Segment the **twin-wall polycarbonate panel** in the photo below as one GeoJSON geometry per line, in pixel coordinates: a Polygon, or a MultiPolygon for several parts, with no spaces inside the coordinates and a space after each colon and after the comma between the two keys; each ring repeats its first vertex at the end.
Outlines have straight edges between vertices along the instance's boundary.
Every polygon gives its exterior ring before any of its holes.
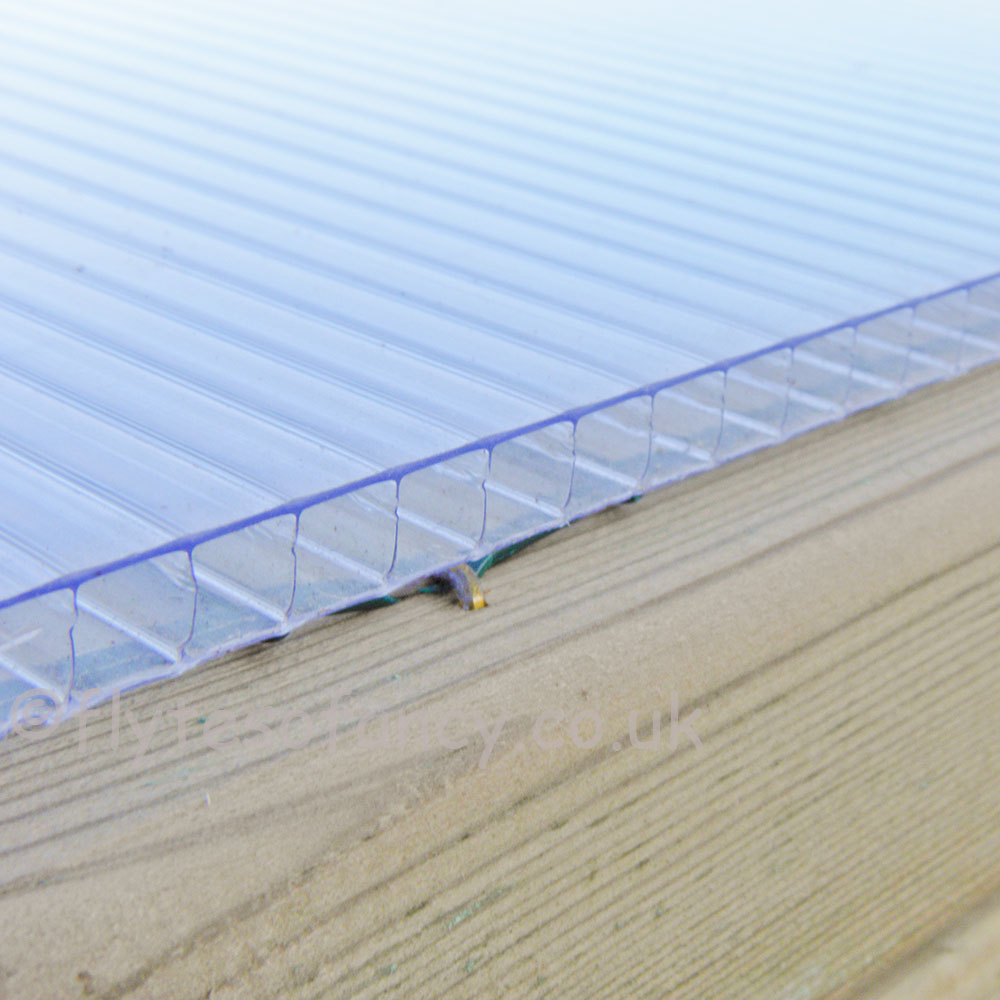
{"type": "Polygon", "coordinates": [[[348,606],[766,444],[998,357],[1000,336],[1000,81],[990,12],[908,6],[875,22],[860,7],[845,24],[813,21],[800,9],[606,5],[499,7],[369,3],[41,2],[1,6],[0,58],[0,729],[37,688],[58,705],[167,674],[323,613],[348,606]]]}

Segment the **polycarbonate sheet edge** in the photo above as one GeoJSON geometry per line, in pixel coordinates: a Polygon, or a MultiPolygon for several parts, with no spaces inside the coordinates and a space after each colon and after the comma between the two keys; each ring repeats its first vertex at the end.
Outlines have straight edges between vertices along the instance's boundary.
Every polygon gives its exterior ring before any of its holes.
{"type": "Polygon", "coordinates": [[[279,635],[320,616],[376,599],[461,562],[480,557],[570,521],[911,391],[1000,358],[1000,273],[948,289],[585,406],[300,499],[220,527],[63,577],[0,602],[0,735],[29,716],[54,720],[130,687],[178,674],[232,649],[279,635]]]}

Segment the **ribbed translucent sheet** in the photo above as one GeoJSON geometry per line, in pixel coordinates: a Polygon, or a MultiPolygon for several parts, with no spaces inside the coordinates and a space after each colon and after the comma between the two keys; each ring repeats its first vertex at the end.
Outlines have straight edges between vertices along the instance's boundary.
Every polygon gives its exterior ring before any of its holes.
{"type": "Polygon", "coordinates": [[[1000,356],[1000,15],[950,4],[832,15],[750,5],[425,5],[402,3],[36,2],[0,9],[0,731],[36,688],[60,705],[172,674],[226,650],[276,634],[661,485],[1000,356]]]}

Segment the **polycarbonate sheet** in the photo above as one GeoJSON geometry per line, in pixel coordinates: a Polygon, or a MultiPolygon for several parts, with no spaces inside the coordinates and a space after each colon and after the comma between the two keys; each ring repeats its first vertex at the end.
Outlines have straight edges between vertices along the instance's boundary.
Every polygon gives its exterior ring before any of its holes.
{"type": "Polygon", "coordinates": [[[41,2],[2,5],[0,68],[0,728],[34,690],[58,705],[165,675],[324,613],[349,606],[720,462],[998,357],[1000,343],[1000,94],[994,13],[954,5],[844,8],[817,20],[801,5],[581,5],[422,5],[398,3],[41,2]]]}

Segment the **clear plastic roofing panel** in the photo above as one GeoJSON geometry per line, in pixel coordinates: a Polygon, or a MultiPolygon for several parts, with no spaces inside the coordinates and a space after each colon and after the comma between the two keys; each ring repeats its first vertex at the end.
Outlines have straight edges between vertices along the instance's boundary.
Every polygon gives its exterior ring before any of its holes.
{"type": "Polygon", "coordinates": [[[384,595],[415,580],[1000,356],[1000,14],[959,4],[810,10],[808,4],[473,4],[245,2],[39,0],[0,8],[0,732],[30,696],[65,705],[166,675],[317,616],[384,595]]]}

